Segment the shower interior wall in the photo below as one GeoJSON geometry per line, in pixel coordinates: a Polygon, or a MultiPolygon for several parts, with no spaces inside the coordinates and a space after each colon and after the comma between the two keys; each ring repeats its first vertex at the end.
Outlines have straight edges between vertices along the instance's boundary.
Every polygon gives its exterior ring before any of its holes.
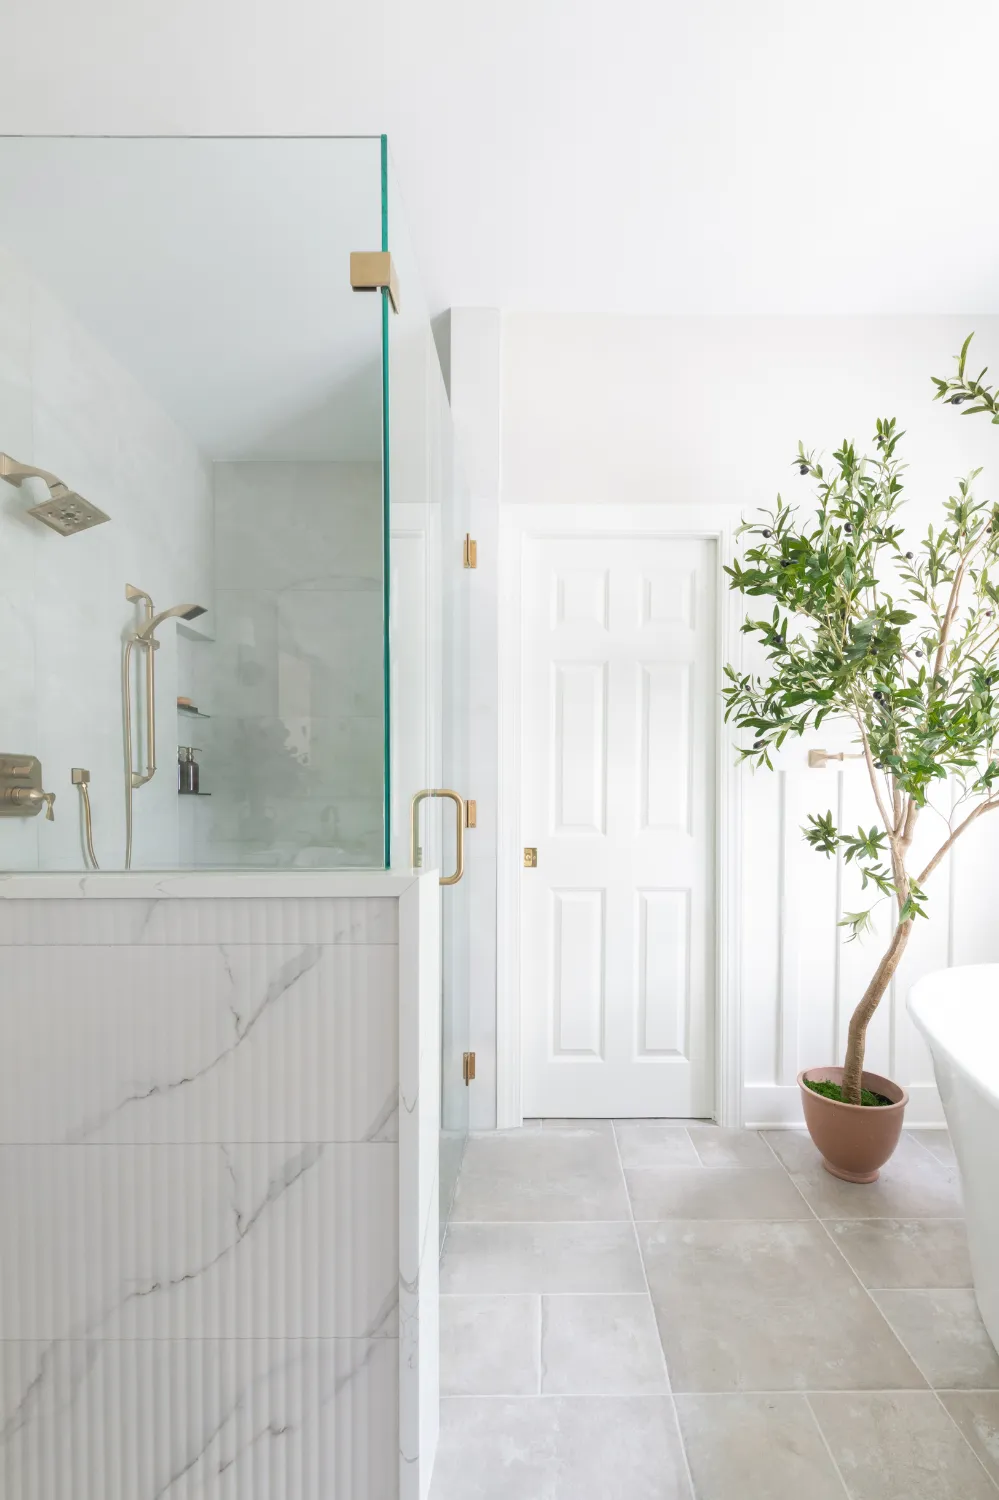
{"type": "Polygon", "coordinates": [[[216,644],[208,652],[189,640],[181,642],[181,669],[189,694],[212,718],[182,721],[197,738],[203,788],[212,792],[211,804],[181,798],[182,863],[202,867],[381,867],[383,863],[383,747],[381,466],[373,462],[255,462],[215,463],[216,644]]]}
{"type": "Polygon", "coordinates": [[[132,614],[123,597],[126,580],[149,591],[160,608],[184,599],[210,607],[200,621],[162,627],[157,662],[157,777],[135,792],[134,868],[337,866],[377,866],[382,863],[381,468],[374,462],[217,462],[201,451],[95,338],[10,255],[0,248],[0,450],[52,470],[111,515],[111,523],[66,539],[26,517],[27,493],[0,483],[0,751],[38,755],[47,789],[57,793],[55,819],[0,819],[0,870],[82,869],[80,813],[69,770],[75,765],[90,768],[96,851],[103,868],[120,868],[125,839],[119,642],[132,614]],[[205,798],[178,798],[175,770],[178,743],[197,745],[205,798]],[[211,718],[197,719],[173,711],[177,694],[188,696],[211,718]]]}
{"type": "MultiPolygon", "coordinates": [[[[97,860],[120,868],[125,845],[120,660],[122,630],[134,617],[124,595],[126,581],[147,590],[161,608],[184,600],[213,605],[212,464],[105,348],[9,254],[0,247],[0,450],[54,472],[112,517],[110,523],[65,539],[24,514],[36,496],[0,482],[0,753],[35,754],[42,762],[45,789],[56,793],[53,823],[40,817],[0,819],[0,870],[82,869],[80,813],[70,768],[90,768],[97,860]]],[[[135,795],[135,867],[175,867],[179,858],[176,713],[178,628],[171,623],[159,631],[157,754],[160,773],[135,795]]],[[[211,613],[183,628],[193,640],[211,628],[211,613]]]]}

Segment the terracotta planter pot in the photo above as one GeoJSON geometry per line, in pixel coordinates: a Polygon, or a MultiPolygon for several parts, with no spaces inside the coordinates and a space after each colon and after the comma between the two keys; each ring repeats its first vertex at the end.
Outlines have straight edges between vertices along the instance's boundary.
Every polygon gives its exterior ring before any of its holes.
{"type": "Polygon", "coordinates": [[[805,1123],[814,1143],[822,1155],[825,1168],[834,1175],[849,1182],[868,1183],[877,1180],[881,1166],[889,1160],[899,1142],[908,1095],[902,1087],[879,1075],[865,1071],[862,1075],[862,1087],[892,1100],[888,1106],[857,1106],[827,1098],[806,1087],[805,1081],[842,1083],[843,1067],[819,1067],[801,1071],[797,1079],[802,1098],[805,1123]]]}

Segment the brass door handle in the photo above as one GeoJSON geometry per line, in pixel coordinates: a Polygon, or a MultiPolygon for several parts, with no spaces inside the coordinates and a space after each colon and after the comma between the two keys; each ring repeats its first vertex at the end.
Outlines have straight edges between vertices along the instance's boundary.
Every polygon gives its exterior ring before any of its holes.
{"type": "Polygon", "coordinates": [[[411,866],[419,869],[422,865],[422,850],[419,844],[419,806],[425,798],[446,798],[452,800],[456,807],[456,867],[454,873],[448,876],[441,876],[439,882],[441,886],[454,885],[462,879],[464,871],[464,852],[465,806],[463,799],[456,791],[445,788],[423,789],[414,795],[411,806],[411,866]]]}

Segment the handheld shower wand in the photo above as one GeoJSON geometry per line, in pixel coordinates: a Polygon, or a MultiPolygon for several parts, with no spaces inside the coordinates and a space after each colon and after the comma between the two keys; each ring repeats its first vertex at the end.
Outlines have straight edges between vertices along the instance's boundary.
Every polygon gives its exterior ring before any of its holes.
{"type": "Polygon", "coordinates": [[[124,597],[130,602],[141,601],[143,616],[141,625],[126,639],[122,663],[122,680],[126,808],[126,839],[125,868],[130,869],[132,846],[132,796],[135,789],[149,782],[156,773],[155,652],[160,647],[155,632],[163,622],[171,618],[191,620],[205,613],[205,607],[195,604],[180,604],[155,614],[151,595],[127,583],[124,597]],[[137,647],[145,652],[145,700],[146,718],[144,747],[146,766],[144,771],[133,769],[131,657],[137,647]]]}

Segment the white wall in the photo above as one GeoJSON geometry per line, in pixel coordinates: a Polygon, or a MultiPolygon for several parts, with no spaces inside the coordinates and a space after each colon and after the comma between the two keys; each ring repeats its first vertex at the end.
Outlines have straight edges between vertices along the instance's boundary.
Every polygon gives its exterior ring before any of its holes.
{"type": "MultiPolygon", "coordinates": [[[[790,462],[798,440],[829,452],[846,436],[866,444],[877,416],[895,415],[906,430],[907,490],[921,513],[947,497],[956,475],[984,464],[983,490],[999,467],[999,433],[981,420],[966,421],[931,399],[930,374],[946,374],[965,335],[975,327],[979,363],[999,359],[999,318],[620,318],[582,315],[498,314],[475,308],[451,312],[452,402],[482,527],[503,503],[728,505],[743,510],[808,492],[790,462]]],[[[806,847],[798,831],[807,811],[837,810],[849,822],[869,817],[858,769],[807,770],[807,743],[786,748],[778,775],[743,776],[741,974],[743,995],[744,1111],[750,1122],[797,1119],[795,1077],[798,1067],[827,1060],[840,1044],[851,1006],[876,960],[876,946],[843,945],[836,925],[840,912],[859,905],[847,874],[806,847]]],[[[999,959],[999,934],[988,912],[988,892],[999,875],[999,825],[981,824],[931,890],[934,919],[917,937],[872,1033],[871,1060],[913,1087],[913,1118],[933,1118],[937,1109],[928,1058],[904,1016],[904,992],[919,972],[943,963],[999,959]]],[[[495,654],[488,621],[495,618],[495,581],[482,577],[485,604],[474,643],[486,671],[495,654]]],[[[491,1058],[495,1043],[494,1012],[480,1006],[472,1045],[491,1058]]],[[[848,737],[828,724],[813,744],[840,749],[848,737]]],[[[926,814],[923,837],[930,838],[935,815],[926,814]]]]}
{"type": "Polygon", "coordinates": [[[999,467],[999,440],[986,423],[958,421],[954,412],[932,402],[930,375],[946,375],[966,333],[978,329],[972,359],[999,361],[999,318],[622,318],[515,314],[503,319],[502,500],[506,502],[735,504],[747,508],[771,502],[778,488],[793,498],[798,477],[789,464],[798,440],[830,452],[846,434],[865,443],[878,416],[896,415],[905,429],[912,495],[945,495],[954,475],[979,462],[999,467]]]}
{"type": "MultiPolygon", "coordinates": [[[[71,766],[90,768],[97,857],[111,868],[122,865],[124,847],[124,797],[120,667],[122,630],[136,615],[124,596],[126,581],[150,592],[160,609],[182,601],[212,606],[211,466],[129,375],[51,296],[0,247],[0,451],[54,472],[111,516],[111,523],[66,539],[24,515],[28,506],[49,493],[38,481],[20,491],[0,482],[0,751],[33,754],[42,760],[45,788],[57,794],[54,824],[39,818],[0,820],[0,869],[83,868],[77,793],[70,781],[71,766]]],[[[157,667],[159,775],[135,794],[135,866],[175,866],[178,856],[178,803],[176,787],[176,633],[172,623],[161,628],[157,667]]]]}
{"type": "Polygon", "coordinates": [[[675,312],[896,310],[996,307],[999,198],[984,187],[982,155],[948,128],[947,108],[982,114],[994,92],[999,10],[986,0],[960,6],[922,0],[840,0],[835,6],[779,0],[705,0],[702,4],[545,0],[470,5],[467,0],[370,0],[350,8],[324,0],[21,0],[0,6],[0,54],[10,61],[0,91],[0,129],[14,133],[261,134],[388,132],[412,211],[414,236],[436,313],[448,304],[675,312]]]}

